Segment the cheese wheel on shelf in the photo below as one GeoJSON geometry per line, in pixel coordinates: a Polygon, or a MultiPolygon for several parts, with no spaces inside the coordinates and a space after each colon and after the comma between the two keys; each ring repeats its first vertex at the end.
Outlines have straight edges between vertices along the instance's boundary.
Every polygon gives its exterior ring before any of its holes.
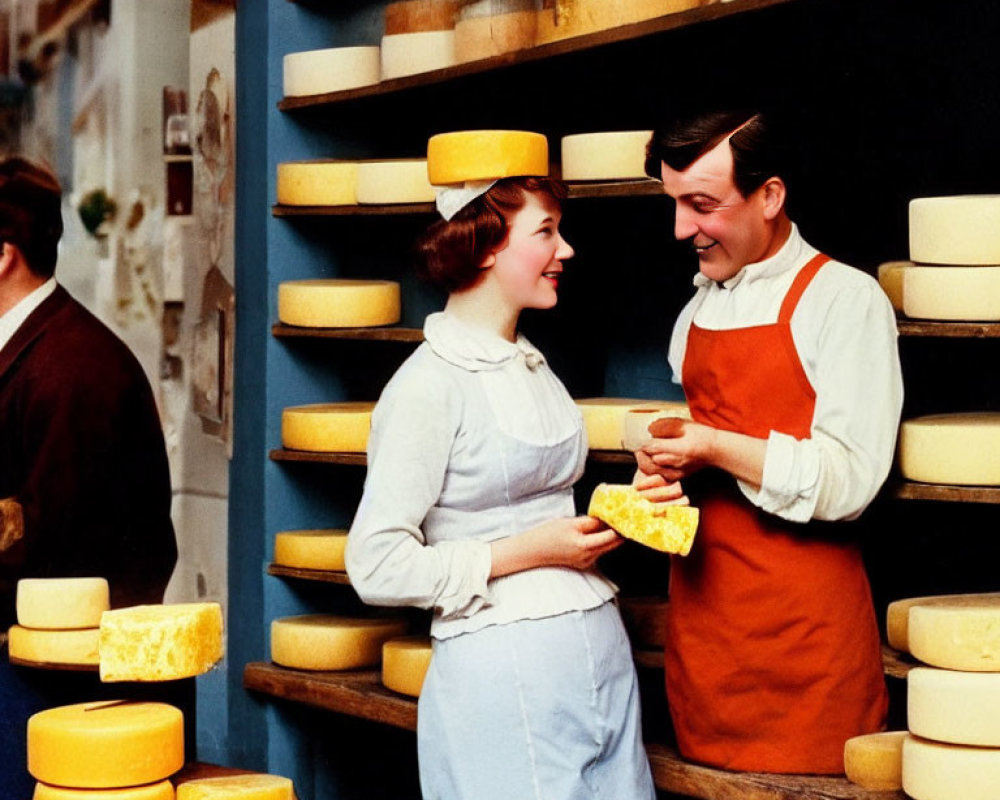
{"type": "Polygon", "coordinates": [[[165,703],[128,701],[101,701],[56,707],[33,714],[27,722],[27,766],[32,776],[46,784],[82,789],[131,787],[162,781],[184,765],[184,742],[183,715],[179,709],[165,703]]]}
{"type": "Polygon", "coordinates": [[[703,0],[544,0],[544,7],[539,16],[536,38],[536,44],[544,44],[608,29],[694,8],[707,3],[703,0]]]}
{"type": "Polygon", "coordinates": [[[1000,749],[969,747],[929,741],[910,735],[904,740],[902,758],[902,790],[914,800],[995,800],[1000,782],[1000,749]]]}
{"type": "Polygon", "coordinates": [[[109,587],[106,579],[98,577],[82,577],[78,578],[31,578],[21,579],[17,582],[16,597],[16,610],[18,623],[23,626],[36,629],[71,629],[96,628],[99,624],[102,613],[109,609],[109,587]]]}
{"type": "Polygon", "coordinates": [[[14,625],[8,630],[8,649],[10,658],[26,662],[56,665],[96,666],[99,662],[99,628],[56,630],[37,629],[14,625]]]}
{"type": "Polygon", "coordinates": [[[171,781],[164,780],[154,783],[131,787],[103,789],[84,789],[60,787],[42,783],[37,783],[31,800],[175,800],[175,790],[171,781]]]}
{"type": "Polygon", "coordinates": [[[435,199],[435,192],[428,179],[426,159],[396,159],[392,160],[360,162],[358,166],[357,187],[357,202],[362,204],[432,203],[435,199]]]}
{"type": "Polygon", "coordinates": [[[198,779],[183,782],[177,786],[176,800],[295,800],[292,781],[288,777],[259,773],[253,773],[198,779]]]}
{"type": "Polygon", "coordinates": [[[277,564],[294,568],[345,571],[345,551],[348,531],[340,529],[279,531],[275,537],[274,560],[277,564]]]}
{"type": "Polygon", "coordinates": [[[300,405],[285,408],[282,415],[282,442],[284,447],[289,449],[322,452],[349,452],[362,453],[366,452],[374,402],[341,402],[300,405]]]}
{"type": "Polygon", "coordinates": [[[436,30],[388,35],[381,40],[381,79],[388,80],[443,69],[458,64],[455,46],[455,34],[453,30],[436,30]]]}
{"type": "Polygon", "coordinates": [[[698,527],[699,511],[692,506],[653,502],[645,498],[631,485],[599,483],[595,488],[590,499],[587,514],[604,522],[623,536],[662,552],[686,555],[690,550],[698,527]]]}
{"type": "Polygon", "coordinates": [[[380,48],[376,46],[357,46],[313,50],[286,54],[283,58],[283,88],[285,97],[307,96],[347,90],[377,84],[380,78],[380,48]]]}
{"type": "Polygon", "coordinates": [[[436,134],[428,140],[428,178],[432,185],[458,184],[468,181],[479,181],[518,176],[547,176],[549,171],[547,138],[542,134],[524,131],[502,130],[471,130],[436,134]]]}
{"type": "Polygon", "coordinates": [[[903,421],[900,429],[899,466],[903,477],[924,483],[982,486],[996,486],[1000,484],[1000,412],[972,412],[927,415],[903,421]]]}
{"type": "Polygon", "coordinates": [[[1000,321],[1000,266],[927,266],[918,264],[907,270],[903,287],[903,311],[909,317],[923,319],[949,321],[1000,321]]]}
{"type": "Polygon", "coordinates": [[[960,195],[954,196],[915,198],[909,202],[909,234],[910,260],[922,264],[961,265],[965,266],[984,265],[1000,265],[1000,195],[960,195]]]}
{"type": "Polygon", "coordinates": [[[399,321],[401,313],[400,287],[399,282],[384,280],[340,279],[307,279],[281,282],[278,289],[278,317],[282,323],[304,327],[350,328],[390,325],[399,321]]]}
{"type": "Polygon", "coordinates": [[[538,3],[534,0],[474,0],[460,10],[455,26],[455,50],[457,61],[463,63],[489,58],[509,52],[530,48],[535,45],[538,23],[538,3]]]}
{"type": "Polygon", "coordinates": [[[931,740],[956,744],[993,747],[1000,747],[1000,672],[969,672],[923,667],[916,667],[907,672],[907,725],[913,734],[931,740]]]}
{"type": "Polygon", "coordinates": [[[282,205],[301,206],[338,206],[357,204],[358,162],[326,159],[279,163],[277,169],[277,202],[282,205]]]}
{"type": "Polygon", "coordinates": [[[454,28],[458,12],[462,4],[462,0],[404,0],[387,4],[384,13],[384,31],[386,36],[418,32],[448,30],[454,28]]]}
{"type": "Polygon", "coordinates": [[[936,595],[905,598],[890,602],[887,607],[886,631],[888,644],[897,650],[910,653],[908,625],[910,609],[915,606],[954,605],[976,605],[1000,603],[1000,593],[970,593],[966,594],[936,595]]]}
{"type": "Polygon", "coordinates": [[[908,731],[887,731],[852,737],[845,742],[844,753],[845,774],[848,780],[866,789],[878,791],[894,791],[902,788],[902,747],[908,731]]]}
{"type": "Polygon", "coordinates": [[[644,167],[646,147],[653,131],[633,131],[585,133],[564,136],[561,141],[562,178],[567,181],[605,181],[643,179],[647,178],[644,167]]]}
{"type": "Polygon", "coordinates": [[[656,420],[670,418],[690,419],[690,410],[685,402],[664,402],[657,407],[651,407],[629,408],[626,412],[624,422],[623,446],[625,450],[635,451],[651,438],[649,427],[656,420]]]}
{"type": "Polygon", "coordinates": [[[903,291],[904,277],[907,271],[915,266],[912,261],[889,261],[879,265],[877,271],[877,280],[890,301],[895,311],[903,311],[903,291]]]}
{"type": "Polygon", "coordinates": [[[324,614],[307,614],[273,620],[271,624],[271,658],[274,663],[286,667],[308,670],[344,670],[376,666],[381,659],[383,643],[387,640],[406,632],[407,620],[399,618],[355,618],[324,614]]]}
{"type": "MultiPolygon", "coordinates": [[[[609,397],[577,398],[575,402],[582,415],[587,434],[589,448],[596,450],[619,450],[632,449],[626,445],[626,419],[631,411],[647,410],[652,412],[671,409],[675,406],[672,401],[662,401],[643,399],[609,397]]],[[[637,421],[633,426],[640,426],[637,421]]]]}
{"type": "Polygon", "coordinates": [[[410,636],[390,639],[384,643],[382,653],[382,682],[385,687],[408,696],[418,697],[428,670],[432,654],[432,644],[429,636],[410,636]]]}
{"type": "Polygon", "coordinates": [[[931,666],[971,672],[1000,672],[1000,601],[984,598],[977,603],[959,602],[911,607],[909,615],[909,641],[911,654],[917,659],[931,666]]]}

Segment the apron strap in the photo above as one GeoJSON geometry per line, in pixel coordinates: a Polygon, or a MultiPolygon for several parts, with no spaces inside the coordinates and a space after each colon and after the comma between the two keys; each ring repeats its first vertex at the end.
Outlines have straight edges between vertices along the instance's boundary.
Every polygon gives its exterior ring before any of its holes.
{"type": "Polygon", "coordinates": [[[820,253],[808,262],[797,274],[783,301],[779,314],[778,322],[784,324],[789,323],[801,296],[819,269],[831,259],[827,255],[820,253]]]}

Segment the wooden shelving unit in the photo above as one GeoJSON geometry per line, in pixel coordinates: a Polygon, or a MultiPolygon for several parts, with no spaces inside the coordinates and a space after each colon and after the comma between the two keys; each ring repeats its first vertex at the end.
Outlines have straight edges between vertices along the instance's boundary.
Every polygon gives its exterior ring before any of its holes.
{"type": "Polygon", "coordinates": [[[925,337],[970,338],[1000,338],[1000,322],[955,322],[914,320],[903,318],[898,318],[897,325],[900,336],[925,337]]]}
{"type": "Polygon", "coordinates": [[[395,327],[347,328],[318,328],[295,326],[278,323],[274,323],[271,329],[272,335],[279,338],[305,338],[334,339],[358,341],[383,341],[420,343],[424,339],[422,330],[417,328],[395,327]]]}
{"type": "MultiPolygon", "coordinates": [[[[269,459],[274,461],[363,466],[367,464],[366,454],[349,452],[323,452],[292,450],[284,448],[276,448],[269,451],[269,459]]],[[[634,464],[634,457],[631,452],[603,450],[591,450],[587,459],[593,463],[624,465],[634,464]]]]}
{"type": "Polygon", "coordinates": [[[266,568],[269,575],[281,577],[345,585],[350,585],[350,579],[345,571],[296,568],[272,563],[266,568]]]}
{"type": "Polygon", "coordinates": [[[1000,504],[1000,487],[984,487],[928,484],[906,481],[897,485],[892,493],[894,497],[904,500],[919,500],[970,503],[1000,504]]]}

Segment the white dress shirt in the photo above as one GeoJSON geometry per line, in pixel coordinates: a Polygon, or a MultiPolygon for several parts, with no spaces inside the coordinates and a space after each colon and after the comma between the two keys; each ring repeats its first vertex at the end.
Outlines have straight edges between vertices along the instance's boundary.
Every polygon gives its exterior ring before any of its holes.
{"type": "Polygon", "coordinates": [[[5,347],[30,314],[46,299],[55,291],[57,283],[54,277],[49,279],[19,301],[16,305],[0,316],[0,352],[5,347]]]}

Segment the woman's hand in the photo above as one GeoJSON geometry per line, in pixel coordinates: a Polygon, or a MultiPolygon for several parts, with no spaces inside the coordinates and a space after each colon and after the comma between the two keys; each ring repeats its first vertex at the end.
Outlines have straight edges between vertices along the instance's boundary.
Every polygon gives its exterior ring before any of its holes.
{"type": "Polygon", "coordinates": [[[599,557],[621,545],[624,540],[615,532],[596,519],[588,516],[554,519],[514,536],[491,543],[492,557],[491,578],[540,567],[549,566],[559,566],[582,570],[590,569],[599,557]]]}
{"type": "Polygon", "coordinates": [[[638,469],[634,476],[632,484],[644,498],[652,502],[680,505],[690,505],[689,499],[684,493],[680,481],[669,482],[660,474],[649,475],[638,469]]]}

